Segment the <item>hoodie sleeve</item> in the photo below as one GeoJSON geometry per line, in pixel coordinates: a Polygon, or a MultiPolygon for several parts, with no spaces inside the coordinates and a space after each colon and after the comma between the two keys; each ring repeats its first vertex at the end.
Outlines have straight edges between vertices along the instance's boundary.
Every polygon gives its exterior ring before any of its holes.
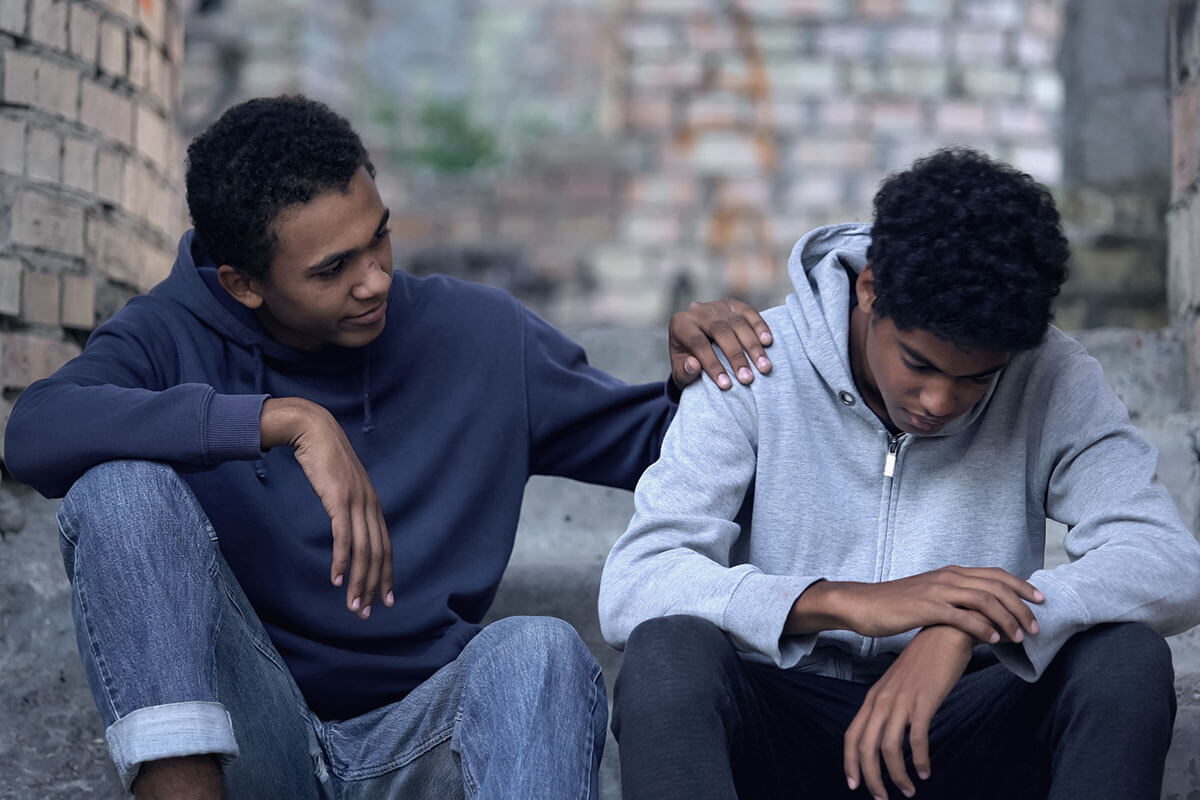
{"type": "Polygon", "coordinates": [[[530,438],[530,474],[553,475],[632,490],[644,469],[658,457],[661,441],[675,409],[662,383],[628,385],[589,365],[583,350],[530,311],[524,310],[523,348],[524,378],[530,438]]]}
{"type": "Polygon", "coordinates": [[[666,435],[660,459],[645,472],[635,491],[635,516],[606,559],[599,595],[599,616],[603,635],[610,644],[621,649],[636,626],[651,618],[679,614],[701,618],[728,632],[741,650],[758,653],[783,668],[793,666],[815,646],[816,636],[782,638],[784,624],[797,597],[819,577],[768,574],[751,564],[734,564],[731,553],[743,530],[736,520],[756,474],[758,435],[756,400],[761,381],[724,393],[706,378],[683,390],[679,412],[666,435]]]}
{"type": "Polygon", "coordinates": [[[45,379],[33,383],[16,401],[5,432],[5,464],[14,478],[30,485],[46,497],[60,497],[90,467],[115,459],[155,460],[192,468],[204,468],[232,459],[252,459],[260,456],[259,416],[265,395],[223,395],[204,383],[179,382],[180,363],[171,331],[146,298],[136,298],[119,313],[94,332],[82,354],[45,379]]]}
{"type": "Polygon", "coordinates": [[[1041,431],[1038,477],[1045,489],[1045,515],[1069,526],[1065,544],[1069,563],[1035,572],[1028,580],[1045,594],[1045,602],[1032,606],[1041,631],[1021,644],[1002,644],[994,648],[1001,661],[1024,680],[1037,680],[1070,636],[1101,623],[1132,621],[1148,624],[1168,636],[1200,623],[1200,545],[1180,520],[1178,509],[1156,475],[1158,453],[1131,425],[1126,410],[1106,383],[1099,364],[1079,347],[1054,368],[1041,431]]]}

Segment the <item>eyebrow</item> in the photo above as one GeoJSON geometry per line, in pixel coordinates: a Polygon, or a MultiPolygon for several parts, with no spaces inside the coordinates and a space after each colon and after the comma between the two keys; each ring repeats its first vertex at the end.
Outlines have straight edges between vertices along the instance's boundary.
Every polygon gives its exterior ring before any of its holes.
{"type": "Polygon", "coordinates": [[[996,373],[1007,365],[1007,359],[1002,363],[983,371],[977,373],[962,375],[952,375],[946,372],[935,365],[927,358],[907,345],[902,342],[898,344],[901,348],[910,359],[920,362],[920,366],[925,366],[949,377],[960,379],[971,379],[987,377],[996,373]]]}
{"type": "MultiPolygon", "coordinates": [[[[308,267],[305,272],[310,275],[323,271],[343,259],[351,257],[363,248],[349,248],[329,255],[317,263],[308,267]]],[[[372,237],[372,241],[378,238],[384,230],[390,217],[390,209],[385,209],[372,237]]]]}

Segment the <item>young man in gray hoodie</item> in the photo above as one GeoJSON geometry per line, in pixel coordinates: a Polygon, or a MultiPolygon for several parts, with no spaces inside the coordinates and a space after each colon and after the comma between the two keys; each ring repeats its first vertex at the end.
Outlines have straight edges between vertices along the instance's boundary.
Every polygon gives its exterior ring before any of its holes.
{"type": "Polygon", "coordinates": [[[1068,251],[1050,193],[1026,175],[967,149],[943,150],[886,180],[875,199],[875,223],[821,227],[798,242],[788,264],[796,292],[763,316],[776,334],[772,371],[743,392],[724,393],[706,381],[686,391],[657,461],[635,490],[636,514],[607,560],[599,596],[603,634],[626,655],[616,687],[614,725],[621,747],[624,798],[792,797],[1109,798],[1158,800],[1175,709],[1170,653],[1162,637],[1200,622],[1200,549],[1155,475],[1157,454],[1136,432],[1094,358],[1049,324],[1052,301],[1065,277],[1068,251]],[[1067,565],[1043,567],[1046,518],[1067,524],[1067,565]]]}

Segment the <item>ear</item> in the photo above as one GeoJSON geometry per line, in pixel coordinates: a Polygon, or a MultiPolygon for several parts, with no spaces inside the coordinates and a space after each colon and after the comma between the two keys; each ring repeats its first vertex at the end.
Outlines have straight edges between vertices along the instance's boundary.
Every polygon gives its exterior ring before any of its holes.
{"type": "Polygon", "coordinates": [[[230,265],[225,264],[218,267],[218,279],[225,290],[240,303],[252,310],[259,308],[264,302],[260,281],[245,275],[230,265]]]}
{"type": "Polygon", "coordinates": [[[872,311],[875,298],[873,270],[869,262],[858,275],[855,284],[855,290],[857,298],[858,307],[868,313],[872,311]]]}

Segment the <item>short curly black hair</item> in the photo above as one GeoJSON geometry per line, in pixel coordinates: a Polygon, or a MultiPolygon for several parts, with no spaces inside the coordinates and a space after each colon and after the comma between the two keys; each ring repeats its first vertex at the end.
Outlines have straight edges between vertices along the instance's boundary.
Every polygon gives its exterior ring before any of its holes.
{"type": "Polygon", "coordinates": [[[910,169],[888,176],[875,196],[872,238],[867,255],[874,274],[874,313],[890,318],[901,329],[923,329],[964,349],[982,348],[1012,353],[1030,349],[1042,342],[1052,315],[1051,304],[1067,275],[1068,246],[1053,199],[1047,189],[1026,174],[969,148],[945,148],[915,162],[910,169]]]}
{"type": "Polygon", "coordinates": [[[322,103],[298,94],[250,100],[227,109],[213,125],[194,139],[188,147],[186,181],[187,201],[199,246],[218,264],[229,264],[248,276],[267,280],[277,241],[270,227],[280,212],[331,189],[345,190],[357,169],[364,166],[373,178],[376,172],[360,139],[347,120],[322,103]]]}

